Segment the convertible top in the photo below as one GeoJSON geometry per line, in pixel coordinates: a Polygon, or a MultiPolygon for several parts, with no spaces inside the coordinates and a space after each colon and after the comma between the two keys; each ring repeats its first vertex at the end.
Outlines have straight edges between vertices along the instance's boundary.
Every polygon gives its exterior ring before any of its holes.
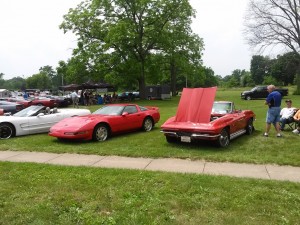
{"type": "Polygon", "coordinates": [[[175,122],[184,122],[205,123],[209,123],[214,100],[215,98],[217,87],[211,87],[209,88],[184,88],[182,93],[175,118],[175,122]]]}

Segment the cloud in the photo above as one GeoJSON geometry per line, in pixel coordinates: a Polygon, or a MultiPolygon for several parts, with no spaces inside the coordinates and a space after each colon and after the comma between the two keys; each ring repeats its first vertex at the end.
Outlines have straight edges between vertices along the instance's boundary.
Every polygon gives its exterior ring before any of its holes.
{"type": "MultiPolygon", "coordinates": [[[[76,45],[76,37],[70,33],[65,34],[58,27],[63,21],[63,15],[68,13],[69,8],[75,8],[82,0],[52,0],[48,1],[34,0],[10,0],[8,1],[0,1],[0,28],[1,32],[0,53],[0,72],[5,74],[4,79],[9,79],[18,76],[22,76],[27,77],[39,72],[39,68],[43,66],[49,65],[55,68],[60,60],[66,60],[71,57],[72,50],[76,45]]],[[[193,20],[192,27],[193,31],[204,39],[205,49],[203,59],[205,66],[210,67],[214,70],[216,74],[224,76],[230,74],[235,69],[249,69],[250,60],[251,58],[248,46],[243,43],[242,30],[243,15],[245,12],[248,0],[190,0],[191,6],[197,10],[197,18],[193,20]]]]}

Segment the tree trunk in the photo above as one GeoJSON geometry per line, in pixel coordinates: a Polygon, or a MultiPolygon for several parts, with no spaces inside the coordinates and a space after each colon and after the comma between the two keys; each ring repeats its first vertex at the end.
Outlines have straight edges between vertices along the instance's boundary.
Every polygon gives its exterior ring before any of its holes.
{"type": "Polygon", "coordinates": [[[145,75],[144,66],[144,62],[141,62],[141,74],[139,80],[138,78],[139,85],[139,89],[140,99],[146,99],[145,86],[146,88],[145,81],[145,75]]]}
{"type": "Polygon", "coordinates": [[[176,96],[177,92],[176,87],[176,77],[177,73],[175,64],[173,60],[171,60],[170,67],[171,84],[171,88],[172,96],[176,96]]]}

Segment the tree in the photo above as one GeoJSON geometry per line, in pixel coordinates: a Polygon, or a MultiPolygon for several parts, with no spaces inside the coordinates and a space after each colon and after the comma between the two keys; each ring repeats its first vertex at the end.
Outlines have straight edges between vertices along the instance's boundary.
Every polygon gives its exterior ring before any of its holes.
{"type": "Polygon", "coordinates": [[[270,70],[270,61],[269,57],[265,57],[260,55],[254,55],[251,60],[250,71],[252,76],[252,80],[256,83],[254,84],[262,84],[264,80],[264,77],[269,74],[270,70]]]}
{"type": "Polygon", "coordinates": [[[115,75],[134,77],[138,81],[141,98],[145,97],[146,73],[146,63],[151,54],[161,53],[166,51],[166,47],[165,42],[166,38],[170,38],[168,49],[175,49],[176,39],[191,35],[188,33],[185,35],[178,35],[178,31],[186,32],[190,29],[181,29],[189,27],[191,23],[190,19],[195,13],[190,5],[188,0],[137,0],[133,1],[123,0],[88,0],[78,5],[76,9],[71,9],[68,14],[64,16],[64,21],[60,26],[65,32],[71,31],[78,35],[78,54],[88,54],[88,62],[93,68],[97,68],[98,75],[103,71],[110,76],[115,75]],[[119,73],[118,71],[124,71],[124,65],[129,65],[134,66],[129,73],[119,73]],[[174,29],[179,26],[180,29],[174,29]]]}
{"type": "MultiPolygon", "coordinates": [[[[267,48],[276,46],[281,47],[292,50],[296,54],[300,57],[300,13],[299,9],[300,5],[300,2],[295,0],[250,0],[249,9],[245,21],[245,31],[246,39],[251,46],[260,50],[264,52],[267,48]]],[[[300,71],[300,65],[298,65],[298,75],[300,71]]],[[[300,86],[296,85],[299,92],[300,92],[300,86]]]]}
{"type": "Polygon", "coordinates": [[[3,87],[7,89],[14,90],[25,90],[26,88],[26,82],[24,78],[20,77],[15,77],[11,79],[5,81],[5,83],[3,87]]]}
{"type": "Polygon", "coordinates": [[[271,74],[277,81],[286,86],[290,84],[294,84],[294,83],[298,68],[298,66],[300,63],[300,58],[294,52],[290,52],[282,55],[278,55],[276,61],[275,59],[273,64],[272,62],[271,70],[271,74]]]}
{"type": "Polygon", "coordinates": [[[26,86],[27,88],[42,89],[40,90],[50,89],[51,87],[51,81],[47,74],[45,72],[41,72],[38,74],[32,75],[32,76],[27,78],[26,81],[26,86]]]}

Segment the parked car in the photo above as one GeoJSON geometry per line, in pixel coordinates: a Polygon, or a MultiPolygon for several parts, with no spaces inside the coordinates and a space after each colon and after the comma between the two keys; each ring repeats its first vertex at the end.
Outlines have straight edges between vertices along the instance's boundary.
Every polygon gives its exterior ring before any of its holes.
{"type": "Polygon", "coordinates": [[[121,101],[129,101],[134,100],[134,96],[135,97],[132,92],[122,92],[124,93],[119,93],[118,96],[118,100],[121,101]]]}
{"type": "Polygon", "coordinates": [[[131,101],[137,98],[140,98],[139,93],[140,92],[134,91],[125,91],[127,92],[119,93],[118,96],[118,100],[123,101],[131,101]]]}
{"type": "Polygon", "coordinates": [[[37,105],[44,106],[52,108],[57,107],[58,105],[56,101],[56,100],[44,97],[34,96],[36,97],[30,97],[27,99],[32,101],[32,105],[37,105]]]}
{"type": "Polygon", "coordinates": [[[24,109],[24,106],[21,104],[5,101],[0,101],[0,109],[3,109],[4,113],[9,113],[13,114],[20,111],[20,110],[24,109]]]}
{"type": "Polygon", "coordinates": [[[51,127],[49,135],[61,139],[74,139],[85,140],[104,141],[111,136],[115,134],[134,131],[134,130],[143,129],[144,131],[148,131],[152,130],[153,126],[159,121],[160,117],[159,109],[156,107],[152,107],[148,106],[144,107],[134,104],[113,104],[109,105],[106,105],[90,115],[84,116],[65,119],[51,127]]]}
{"type": "Polygon", "coordinates": [[[25,107],[23,108],[29,107],[32,103],[32,101],[28,100],[23,99],[25,98],[0,98],[0,100],[11,102],[13,102],[19,104],[21,104],[25,107]]]}
{"type": "Polygon", "coordinates": [[[179,104],[176,116],[169,118],[161,127],[161,131],[165,134],[167,142],[192,142],[198,140],[203,140],[214,141],[219,147],[227,147],[231,140],[244,134],[252,134],[254,128],[253,123],[255,119],[255,114],[250,110],[236,110],[232,101],[214,101],[216,88],[202,88],[190,89],[184,88],[179,104]]]}
{"type": "Polygon", "coordinates": [[[87,109],[60,109],[54,108],[50,110],[50,107],[40,106],[30,106],[18,112],[11,116],[0,116],[0,139],[7,139],[16,136],[26,135],[38,133],[45,133],[49,132],[50,127],[61,120],[70,117],[85,115],[92,113],[87,109]]]}
{"type": "Polygon", "coordinates": [[[56,103],[57,107],[67,107],[72,104],[72,99],[64,96],[59,96],[47,95],[46,97],[50,99],[52,99],[56,101],[56,103]]]}
{"type": "MultiPolygon", "coordinates": [[[[267,90],[267,86],[258,86],[253,88],[249,91],[243,91],[241,94],[241,99],[250,100],[252,99],[265,98],[268,96],[269,92],[267,90]]],[[[286,88],[276,88],[275,90],[279,92],[282,96],[283,97],[288,95],[288,89],[286,88]]]]}

